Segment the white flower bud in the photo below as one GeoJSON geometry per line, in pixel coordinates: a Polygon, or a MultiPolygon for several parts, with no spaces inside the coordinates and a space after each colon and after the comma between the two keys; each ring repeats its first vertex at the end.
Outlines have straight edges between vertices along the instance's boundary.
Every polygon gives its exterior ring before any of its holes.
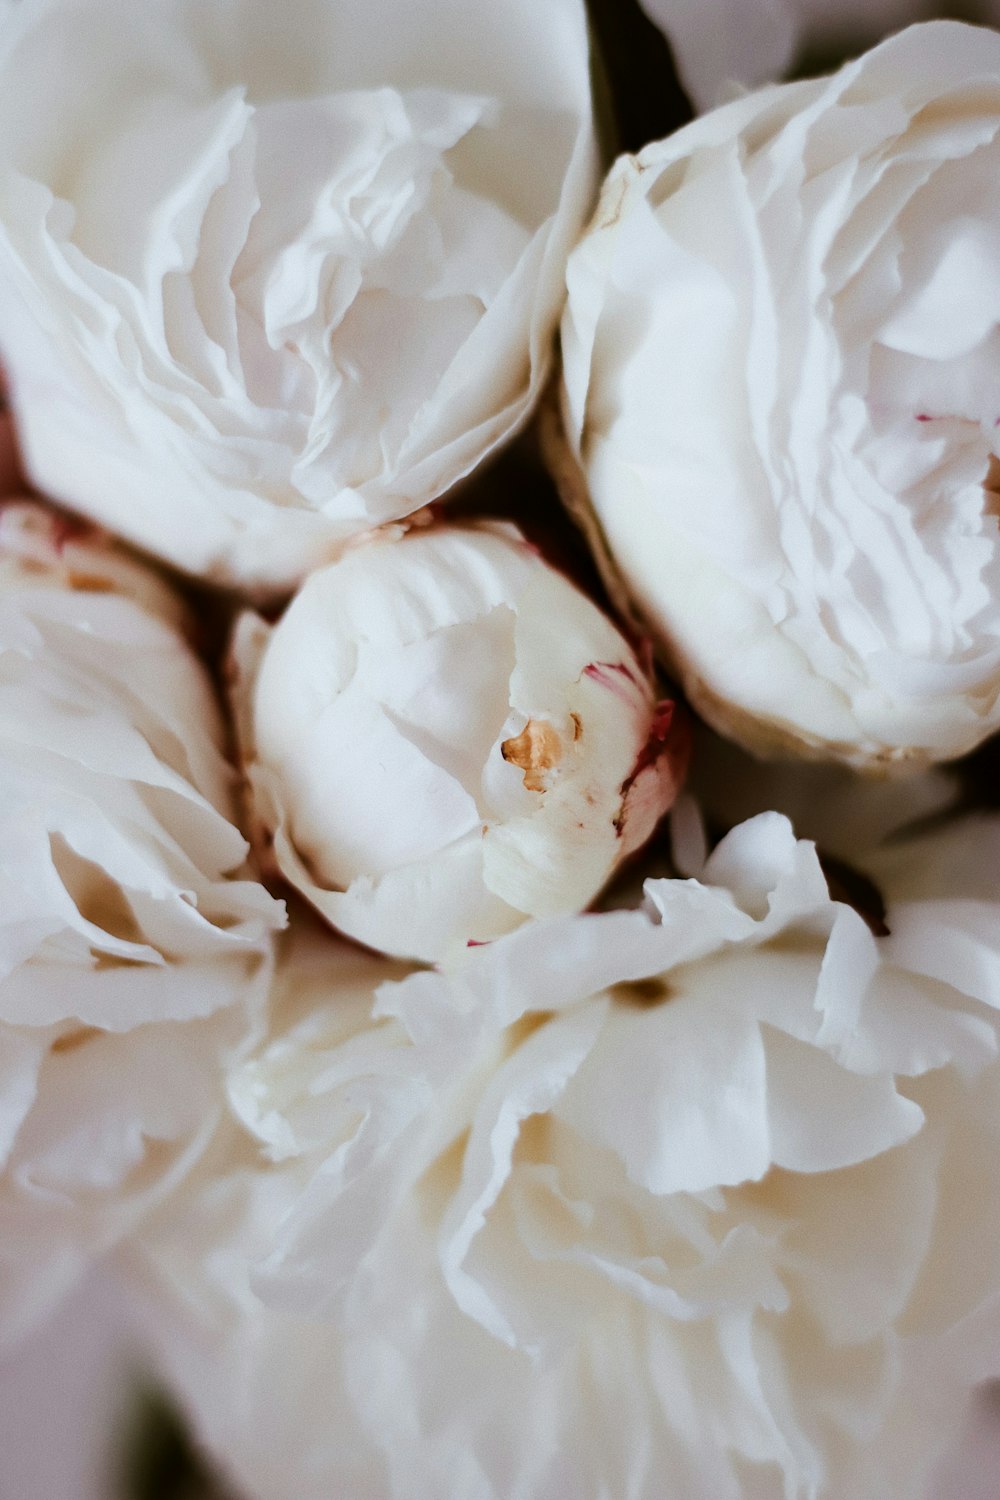
{"type": "Polygon", "coordinates": [[[781,87],[739,100],[613,168],[594,226],[571,257],[563,342],[568,426],[604,535],[627,587],[702,714],[719,730],[766,754],[792,750],[876,768],[960,756],[1000,726],[1000,532],[997,501],[1000,443],[1000,220],[993,184],[1000,165],[1000,111],[980,101],[1000,99],[1000,35],[944,21],[906,31],[832,77],[781,87]]]}
{"type": "Polygon", "coordinates": [[[231,821],[231,773],[222,757],[223,729],[207,678],[179,631],[184,614],[176,597],[146,569],[34,506],[21,503],[0,512],[0,1057],[0,1344],[20,1334],[97,1254],[130,1229],[197,1157],[221,1110],[221,1069],[252,1036],[266,988],[271,933],[283,912],[258,883],[240,877],[248,845],[231,821]]]}
{"type": "Polygon", "coordinates": [[[342,931],[382,951],[435,961],[457,945],[494,938],[526,919],[586,907],[624,857],[644,843],[676,792],[685,736],[671,729],[672,704],[658,704],[646,674],[623,637],[591,601],[549,565],[508,524],[485,523],[467,527],[437,527],[358,547],[310,578],[273,631],[254,615],[244,615],[236,638],[236,695],[243,754],[257,815],[272,838],[281,871],[342,931]]]}
{"type": "Polygon", "coordinates": [[[434,0],[282,0],[280,15],[270,0],[158,0],[152,7],[127,0],[45,0],[13,8],[0,27],[0,338],[30,477],[40,489],[192,573],[259,587],[289,585],[348,538],[440,497],[518,427],[544,384],[563,296],[565,257],[591,209],[597,183],[584,0],[507,0],[496,6],[434,0]]]}

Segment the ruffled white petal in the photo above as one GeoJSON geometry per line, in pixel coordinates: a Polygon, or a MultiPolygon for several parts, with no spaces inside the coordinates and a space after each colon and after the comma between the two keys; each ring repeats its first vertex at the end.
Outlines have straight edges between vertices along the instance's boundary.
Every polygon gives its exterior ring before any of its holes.
{"type": "Polygon", "coordinates": [[[176,598],[148,570],[30,505],[8,505],[0,514],[0,1021],[0,1216],[3,1220],[0,1341],[7,1342],[27,1327],[94,1257],[125,1233],[180,1179],[208,1140],[221,1111],[221,1071],[255,1036],[266,994],[271,933],[282,921],[281,907],[245,871],[247,843],[231,821],[230,773],[221,753],[222,729],[211,691],[182,634],[184,614],[176,598]]]}
{"type": "Polygon", "coordinates": [[[738,100],[612,168],[593,226],[570,258],[563,340],[566,428],[620,578],[704,717],[758,753],[812,755],[874,769],[922,765],[964,754],[1000,725],[1000,540],[992,478],[1000,397],[996,366],[1000,278],[991,192],[999,147],[995,107],[982,104],[1000,89],[1000,40],[995,33],[944,22],[911,28],[829,78],[772,88],[738,100]]]}
{"type": "Polygon", "coordinates": [[[150,20],[119,0],[46,3],[14,10],[0,49],[5,170],[0,175],[0,335],[29,472],[39,488],[191,572],[259,589],[285,588],[359,532],[410,513],[451,488],[523,423],[548,374],[566,255],[588,212],[596,180],[587,37],[583,0],[554,0],[542,11],[526,0],[490,12],[440,0],[415,23],[401,0],[299,2],[275,38],[269,9],[254,0],[189,8],[173,0],[150,20]],[[94,106],[115,94],[111,116],[94,106]]]}
{"type": "Polygon", "coordinates": [[[877,937],[857,910],[831,899],[816,853],[775,813],[734,828],[692,878],[648,880],[644,908],[542,921],[468,953],[448,971],[404,974],[303,929],[283,956],[269,1040],[233,1073],[232,1102],[262,1151],[223,1138],[188,1198],[189,1216],[164,1215],[144,1233],[142,1298],[154,1337],[207,1442],[267,1500],[349,1493],[421,1500],[459,1490],[489,1500],[662,1495],[664,1474],[693,1500],[913,1498],[958,1421],[973,1383],[996,1370],[995,1307],[1000,1305],[995,1152],[1000,1031],[987,977],[1000,966],[1000,924],[974,930],[976,956],[946,985],[928,973],[932,947],[969,944],[968,897],[946,898],[960,847],[980,856],[976,882],[1000,877],[992,815],[852,853],[862,869],[877,871],[886,914],[877,937]],[[200,1345],[177,1319],[177,1287],[196,1299],[206,1332],[200,1345]]]}

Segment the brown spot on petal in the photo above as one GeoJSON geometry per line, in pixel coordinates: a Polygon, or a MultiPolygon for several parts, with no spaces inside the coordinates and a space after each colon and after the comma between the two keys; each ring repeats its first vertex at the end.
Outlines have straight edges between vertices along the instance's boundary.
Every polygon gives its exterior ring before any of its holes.
{"type": "Polygon", "coordinates": [[[984,514],[1000,518],[1000,459],[991,453],[984,485],[984,514]]]}
{"type": "Polygon", "coordinates": [[[641,1008],[651,1008],[672,998],[673,990],[664,977],[651,977],[617,984],[610,991],[611,996],[616,1003],[641,1008]]]}
{"type": "Polygon", "coordinates": [[[0,404],[0,496],[13,495],[23,489],[25,483],[21,469],[12,420],[0,404]]]}
{"type": "Polygon", "coordinates": [[[77,1028],[57,1038],[52,1044],[50,1050],[56,1054],[65,1054],[76,1050],[103,1034],[99,1029],[89,1026],[77,1028]]]}
{"type": "Polygon", "coordinates": [[[529,720],[520,735],[505,740],[501,745],[501,752],[505,761],[515,765],[524,772],[524,785],[530,791],[544,792],[547,788],[546,776],[561,760],[563,752],[563,742],[558,732],[551,724],[544,721],[529,720]]]}
{"type": "Polygon", "coordinates": [[[67,575],[67,580],[72,589],[82,592],[95,593],[114,593],[114,586],[107,578],[94,574],[88,574],[71,570],[67,575]]]}

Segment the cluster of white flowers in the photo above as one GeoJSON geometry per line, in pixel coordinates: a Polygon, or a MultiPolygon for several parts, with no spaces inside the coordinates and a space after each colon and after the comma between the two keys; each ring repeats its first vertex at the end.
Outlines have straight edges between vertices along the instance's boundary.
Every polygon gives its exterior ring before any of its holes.
{"type": "MultiPolygon", "coordinates": [[[[97,1256],[113,1255],[151,1353],[221,1468],[253,1500],[918,1500],[977,1383],[1000,1371],[1000,815],[978,806],[950,762],[1000,730],[1000,235],[991,174],[1000,161],[1000,35],[951,22],[911,28],[833,75],[746,94],[612,167],[600,195],[586,0],[287,0],[0,0],[0,359],[11,412],[0,404],[0,1347],[25,1336],[97,1256]],[[539,410],[538,445],[594,556],[537,509],[556,496],[527,440],[490,491],[472,475],[539,410]]],[[[700,103],[726,81],[776,78],[809,30],[806,0],[716,7],[706,27],[686,0],[649,0],[700,103]]]]}

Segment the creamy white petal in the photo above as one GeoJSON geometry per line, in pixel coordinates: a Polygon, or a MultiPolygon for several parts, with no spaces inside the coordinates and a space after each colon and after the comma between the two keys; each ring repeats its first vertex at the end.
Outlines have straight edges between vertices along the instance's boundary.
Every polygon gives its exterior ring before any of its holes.
{"type": "Polygon", "coordinates": [[[186,617],[178,600],[155,575],[106,543],[28,504],[8,504],[0,514],[0,835],[0,1090],[2,1117],[0,1343],[18,1337],[94,1258],[124,1234],[181,1179],[211,1135],[220,1114],[223,1070],[256,1036],[267,989],[271,932],[283,922],[282,908],[245,870],[248,845],[232,821],[231,773],[222,755],[222,724],[205,674],[185,640],[186,617]]]}

